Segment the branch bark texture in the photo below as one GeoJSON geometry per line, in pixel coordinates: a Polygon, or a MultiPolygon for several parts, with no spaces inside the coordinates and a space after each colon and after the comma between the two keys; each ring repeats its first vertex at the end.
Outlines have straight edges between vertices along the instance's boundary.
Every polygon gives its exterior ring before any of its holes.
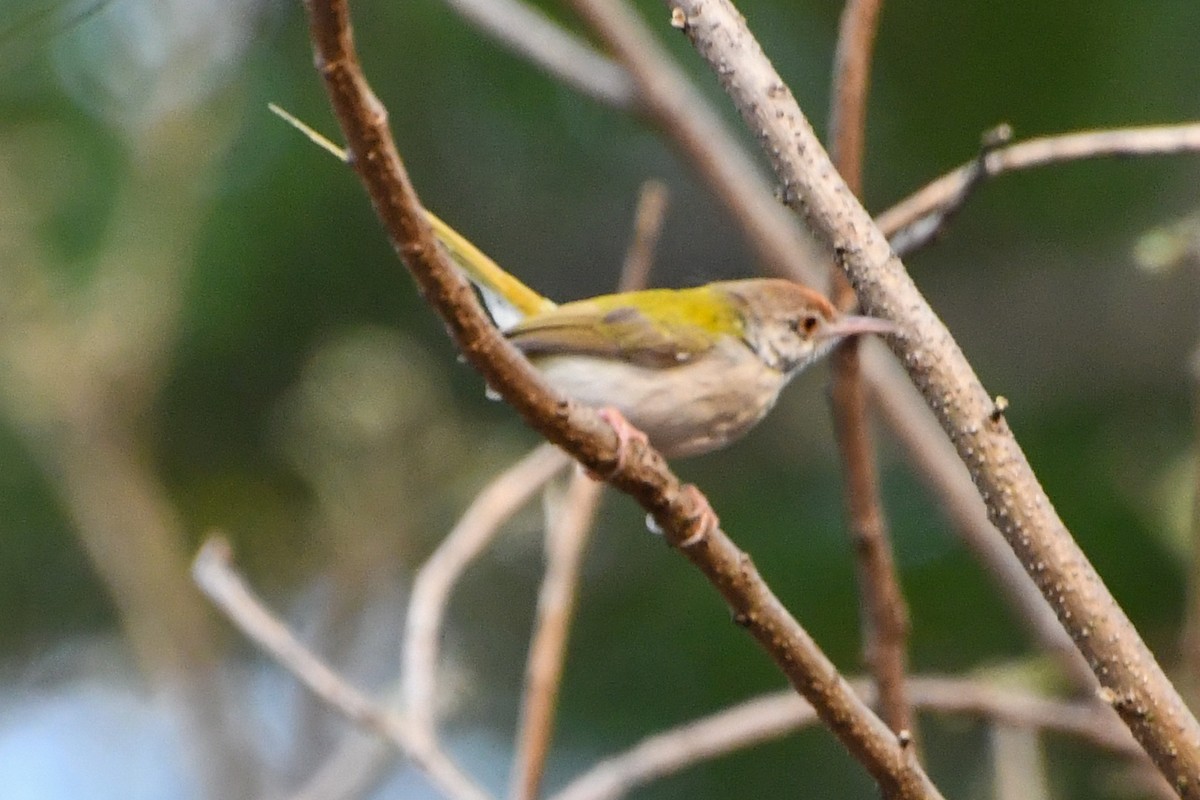
{"type": "Polygon", "coordinates": [[[685,16],[684,30],[702,56],[712,66],[750,128],[760,137],[781,181],[785,201],[804,215],[817,234],[830,243],[867,312],[897,323],[901,332],[888,341],[955,445],[987,506],[991,517],[1087,659],[1103,688],[1103,694],[1183,798],[1200,798],[1200,727],[1058,516],[998,408],[987,393],[949,331],[926,302],[881,233],[837,173],[800,108],[736,10],[727,0],[668,0],[685,16]]]}

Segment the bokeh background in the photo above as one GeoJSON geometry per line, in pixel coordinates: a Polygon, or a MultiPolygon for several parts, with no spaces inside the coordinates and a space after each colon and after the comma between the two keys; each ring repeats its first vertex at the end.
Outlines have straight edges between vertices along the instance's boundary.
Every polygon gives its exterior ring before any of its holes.
{"type": "MultiPolygon", "coordinates": [[[[2,0],[0,23],[0,795],[9,799],[281,797],[302,786],[348,730],[210,613],[182,571],[207,530],[226,531],[251,582],[312,644],[363,686],[385,695],[395,679],[402,617],[411,576],[485,481],[536,441],[457,357],[390,250],[352,173],[266,111],[271,100],[333,135],[298,4],[244,0],[2,0]],[[199,723],[230,733],[207,751],[186,736],[199,723]]],[[[1193,215],[1200,204],[1200,156],[1074,164],[1000,179],[980,190],[940,242],[907,261],[914,278],[955,333],[989,389],[1010,399],[1008,418],[1064,518],[1163,663],[1177,664],[1187,588],[1194,443],[1192,370],[1200,295],[1194,260],[1148,270],[1134,257],[1147,232],[1193,215]]],[[[423,200],[521,278],[558,300],[598,293],[614,286],[642,180],[664,180],[672,199],[652,282],[669,287],[757,273],[737,229],[655,130],[574,94],[485,38],[435,0],[361,0],[353,4],[361,52],[423,200]]],[[[877,211],[975,153],[981,132],[1005,120],[1022,137],[1077,129],[1189,120],[1200,116],[1200,4],[1191,1],[917,2],[887,5],[878,42],[868,137],[866,205],[877,211]]],[[[586,564],[547,784],[553,789],[587,764],[656,730],[783,684],[706,583],[650,533],[628,498],[608,496],[586,564]]],[[[681,463],[794,612],[845,672],[860,671],[858,612],[825,394],[826,371],[806,373],[759,429],[729,450],[681,463]]],[[[493,789],[504,787],[542,551],[536,508],[516,521],[455,595],[446,636],[446,730],[453,751],[493,789]]],[[[912,661],[916,672],[1020,672],[1035,651],[886,435],[879,436],[887,511],[913,620],[912,661]]],[[[642,790],[638,797],[875,797],[875,789],[826,732],[817,729],[691,770],[642,790]]],[[[838,2],[747,0],[740,7],[819,130],[824,124],[838,2]]],[[[926,753],[934,777],[951,797],[990,797],[988,729],[972,721],[926,722],[926,753]]],[[[1135,796],[1120,770],[1077,743],[1048,741],[1051,787],[1062,797],[1135,796]]],[[[638,7],[739,132],[734,115],[659,3],[638,7]]],[[[421,779],[399,767],[382,775],[372,797],[432,797],[421,779]]],[[[563,6],[540,3],[550,16],[577,27],[563,6]]],[[[1175,225],[1165,243],[1186,246],[1175,225]]]]}

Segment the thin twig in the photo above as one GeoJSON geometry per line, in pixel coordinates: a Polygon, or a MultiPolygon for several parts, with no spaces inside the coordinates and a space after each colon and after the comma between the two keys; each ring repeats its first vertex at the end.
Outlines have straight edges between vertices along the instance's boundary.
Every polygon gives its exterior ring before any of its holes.
{"type": "MultiPolygon", "coordinates": [[[[464,513],[415,576],[406,618],[399,692],[415,739],[434,749],[442,749],[437,729],[437,705],[441,694],[437,680],[442,626],[451,592],[465,570],[484,550],[506,522],[556,474],[570,463],[563,451],[543,443],[495,477],[477,494],[464,513]]],[[[310,800],[359,797],[393,758],[392,751],[381,752],[374,741],[351,737],[317,768],[304,786],[291,796],[291,800],[310,800]]]]}
{"type": "Polygon", "coordinates": [[[421,740],[408,720],[397,714],[387,712],[377,703],[352,686],[301,643],[289,629],[256,597],[233,567],[231,547],[220,535],[212,535],[201,547],[192,565],[193,579],[200,588],[246,636],[295,676],[314,694],[348,719],[389,741],[409,757],[439,789],[450,797],[462,800],[488,800],[489,795],[476,785],[440,752],[421,740]]]}
{"type": "Polygon", "coordinates": [[[575,469],[569,487],[558,508],[549,510],[546,534],[546,570],[539,594],[537,612],[526,669],[526,678],[517,741],[517,749],[509,796],[515,800],[534,800],[539,794],[553,731],[558,694],[565,661],[567,639],[575,607],[580,571],[604,485],[591,478],[582,469],[575,469]]]}
{"type": "Polygon", "coordinates": [[[634,110],[637,100],[635,88],[626,71],[585,42],[550,19],[539,9],[520,0],[445,0],[448,6],[482,31],[488,34],[517,55],[525,58],[564,84],[599,102],[627,111],[634,110]]]}
{"type": "MultiPolygon", "coordinates": [[[[1200,152],[1200,123],[1098,130],[1038,137],[995,149],[986,149],[981,159],[975,159],[936,179],[879,215],[875,220],[879,228],[890,240],[907,230],[921,228],[929,217],[939,221],[945,206],[962,202],[967,187],[978,184],[981,178],[991,178],[1009,172],[1093,158],[1165,155],[1200,152]]],[[[931,232],[922,230],[920,241],[928,241],[931,232]]]]}
{"type": "Polygon", "coordinates": [[[708,503],[695,487],[682,485],[653,448],[634,439],[619,451],[617,435],[595,411],[548,391],[529,363],[491,326],[468,287],[439,249],[388,131],[386,112],[367,84],[353,46],[346,0],[307,0],[316,61],[356,169],[391,240],[431,306],[439,313],[464,356],[530,425],[594,472],[609,475],[608,481],[637,500],[652,517],[667,541],[691,561],[723,595],[735,616],[771,656],[797,689],[814,702],[822,719],[886,790],[907,798],[941,796],[888,729],[854,693],[830,661],[772,593],[748,558],[713,521],[708,503]]]}
{"type": "Polygon", "coordinates": [[[570,462],[566,454],[552,445],[542,444],[496,477],[477,495],[459,521],[416,575],[407,614],[403,652],[402,680],[406,711],[419,735],[436,740],[437,675],[441,629],[450,593],[464,571],[483,551],[498,532],[502,524],[534,497],[549,480],[570,462]]]}
{"type": "Polygon", "coordinates": [[[924,299],[884,237],[838,175],[800,108],[728,0],[677,0],[689,38],[714,69],[746,121],[759,136],[785,187],[784,200],[805,214],[812,228],[832,246],[868,313],[895,322],[901,331],[888,340],[956,446],[989,510],[990,515],[1088,661],[1104,689],[1103,693],[1181,796],[1200,799],[1200,726],[1059,518],[1003,418],[949,332],[924,299]]]}
{"type": "Polygon", "coordinates": [[[847,0],[842,11],[834,57],[832,97],[829,124],[831,155],[847,185],[858,195],[862,194],[865,154],[867,108],[874,43],[883,2],[879,0],[847,0]]]}
{"type": "MultiPolygon", "coordinates": [[[[818,721],[811,706],[792,692],[778,692],[746,701],[682,725],[650,735],[626,751],[597,762],[553,796],[552,800],[613,800],[655,780],[680,772],[689,767],[793,733],[818,721]]],[[[991,687],[976,679],[912,676],[907,681],[913,705],[925,713],[949,716],[970,716],[989,724],[1056,733],[1075,738],[1125,758],[1139,759],[1144,753],[1126,729],[1112,725],[1109,708],[1095,701],[1067,701],[1039,696],[1025,691],[991,687]]],[[[853,682],[871,700],[876,694],[870,681],[853,682]]]]}
{"type": "MultiPolygon", "coordinates": [[[[832,357],[831,405],[837,442],[844,467],[844,499],[854,548],[863,620],[864,657],[878,685],[881,714],[894,731],[911,741],[915,734],[915,722],[906,695],[904,679],[907,661],[906,643],[909,626],[908,611],[897,574],[881,496],[861,365],[859,336],[840,342],[832,357]]],[[[841,16],[835,58],[830,129],[835,164],[853,192],[861,196],[867,114],[866,109],[872,54],[882,0],[847,0],[841,16]]],[[[858,303],[847,277],[834,267],[833,303],[846,312],[858,303]]]]}
{"type": "Polygon", "coordinates": [[[632,291],[647,287],[656,248],[662,229],[668,205],[668,189],[661,181],[648,180],[642,183],[635,213],[633,234],[625,256],[618,285],[618,291],[632,291]]]}

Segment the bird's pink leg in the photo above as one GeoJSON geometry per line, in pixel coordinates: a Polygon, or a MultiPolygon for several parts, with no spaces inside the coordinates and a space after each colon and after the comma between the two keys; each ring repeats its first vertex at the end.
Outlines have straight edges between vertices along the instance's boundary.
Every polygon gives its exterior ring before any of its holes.
{"type": "MultiPolygon", "coordinates": [[[[628,446],[631,441],[637,441],[644,445],[650,444],[646,434],[632,425],[618,409],[612,406],[606,406],[597,410],[598,415],[611,426],[617,438],[616,463],[610,475],[622,469],[625,463],[628,446]]],[[[594,479],[602,479],[593,474],[594,479]]]]}

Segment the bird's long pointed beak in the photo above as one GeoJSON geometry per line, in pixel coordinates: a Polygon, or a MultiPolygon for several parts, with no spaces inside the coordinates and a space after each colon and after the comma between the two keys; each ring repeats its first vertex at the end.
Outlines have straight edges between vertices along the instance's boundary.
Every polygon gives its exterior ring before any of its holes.
{"type": "Polygon", "coordinates": [[[860,315],[844,315],[825,326],[821,331],[820,338],[840,338],[848,336],[864,334],[875,334],[884,335],[897,333],[899,329],[895,324],[889,321],[873,317],[860,315]]]}

